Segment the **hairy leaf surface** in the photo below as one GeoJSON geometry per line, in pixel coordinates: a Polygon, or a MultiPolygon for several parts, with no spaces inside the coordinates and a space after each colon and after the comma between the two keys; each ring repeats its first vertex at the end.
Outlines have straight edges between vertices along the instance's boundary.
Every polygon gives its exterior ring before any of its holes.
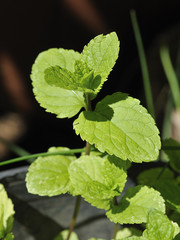
{"type": "MultiPolygon", "coordinates": [[[[69,177],[68,169],[71,163],[76,158],[73,156],[55,155],[53,156],[40,157],[34,162],[33,162],[29,168],[28,172],[26,176],[26,184],[27,188],[30,193],[37,194],[43,196],[53,196],[72,191],[72,187],[70,182],[69,177]]],[[[48,152],[54,152],[59,151],[66,150],[69,148],[53,147],[48,150],[48,152]]]]}
{"type": "Polygon", "coordinates": [[[165,215],[161,212],[154,209],[151,209],[148,215],[147,226],[146,224],[147,230],[145,230],[144,235],[148,240],[172,240],[174,235],[174,229],[173,225],[166,215],[165,215]]]}
{"type": "Polygon", "coordinates": [[[58,49],[50,49],[43,52],[38,55],[32,68],[32,72],[31,76],[33,87],[33,91],[35,95],[37,101],[39,102],[41,106],[45,108],[47,112],[55,113],[59,118],[63,118],[67,117],[69,118],[75,115],[79,112],[81,108],[85,106],[84,98],[83,96],[83,92],[65,89],[56,86],[52,86],[48,84],[45,80],[45,75],[44,71],[48,68],[58,66],[67,70],[67,71],[74,72],[74,65],[76,60],[80,59],[81,54],[72,50],[58,49]]]}
{"type": "Polygon", "coordinates": [[[169,139],[163,140],[162,146],[163,144],[164,151],[167,155],[170,161],[170,165],[173,169],[179,173],[180,173],[180,147],[180,143],[170,138],[169,139]],[[178,147],[179,149],[177,149],[178,147]]]}
{"type": "Polygon", "coordinates": [[[107,97],[100,101],[97,105],[94,112],[86,111],[82,112],[79,116],[74,123],[74,127],[76,134],[80,134],[81,138],[96,146],[101,152],[107,151],[110,155],[114,155],[124,160],[129,159],[130,161],[139,162],[145,161],[146,162],[152,161],[157,159],[159,152],[160,147],[160,143],[159,132],[151,115],[147,113],[147,110],[139,104],[139,100],[129,97],[125,94],[119,92],[107,97]]]}
{"type": "Polygon", "coordinates": [[[115,32],[105,35],[99,35],[90,41],[88,45],[84,47],[82,54],[83,55],[82,57],[83,61],[87,63],[88,67],[94,71],[94,75],[97,76],[101,76],[101,82],[99,87],[98,85],[97,92],[98,92],[103,84],[107,79],[107,78],[111,71],[118,57],[119,51],[119,41],[117,36],[115,32]]]}
{"type": "Polygon", "coordinates": [[[87,201],[98,208],[107,209],[109,208],[113,200],[114,196],[118,196],[122,191],[124,187],[126,180],[127,175],[126,173],[118,162],[116,158],[110,157],[112,158],[102,158],[95,156],[83,156],[78,159],[72,163],[69,169],[70,175],[70,179],[75,189],[76,195],[80,195],[87,201]]]}
{"type": "Polygon", "coordinates": [[[116,223],[124,224],[129,223],[129,224],[138,223],[142,223],[147,222],[147,218],[149,210],[152,208],[154,208],[163,212],[164,213],[165,211],[165,207],[164,200],[160,195],[160,193],[152,188],[150,188],[146,186],[135,186],[137,187],[127,189],[127,192],[121,200],[118,206],[113,206],[107,213],[107,217],[112,221],[116,223]]]}

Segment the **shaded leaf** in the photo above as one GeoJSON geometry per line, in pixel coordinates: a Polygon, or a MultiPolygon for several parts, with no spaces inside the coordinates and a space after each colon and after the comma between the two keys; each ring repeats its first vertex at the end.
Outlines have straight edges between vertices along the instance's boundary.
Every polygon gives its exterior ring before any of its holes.
{"type": "Polygon", "coordinates": [[[174,174],[169,168],[165,168],[163,171],[163,173],[162,170],[164,168],[158,167],[154,168],[152,168],[144,171],[139,174],[137,178],[138,184],[143,185],[153,186],[153,185],[159,176],[160,181],[161,180],[170,180],[174,179],[174,174]],[[161,171],[162,173],[161,175],[160,176],[161,171]]]}
{"type": "Polygon", "coordinates": [[[162,144],[162,148],[167,155],[170,161],[170,166],[176,171],[180,173],[180,143],[176,141],[171,138],[165,140],[163,140],[162,144]]]}
{"type": "Polygon", "coordinates": [[[169,180],[157,180],[154,185],[156,189],[160,192],[162,196],[165,200],[167,205],[172,209],[178,211],[180,214],[180,187],[175,181],[169,180]]]}

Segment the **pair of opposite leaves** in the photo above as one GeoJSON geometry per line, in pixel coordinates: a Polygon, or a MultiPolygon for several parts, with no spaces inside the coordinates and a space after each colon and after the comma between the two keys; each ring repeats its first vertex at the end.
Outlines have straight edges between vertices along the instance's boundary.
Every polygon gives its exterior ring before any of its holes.
{"type": "Polygon", "coordinates": [[[80,134],[81,138],[96,146],[98,150],[114,155],[124,160],[128,159],[135,162],[149,162],[157,159],[159,153],[160,145],[159,131],[155,125],[154,119],[148,114],[146,109],[139,104],[139,100],[132,98],[125,94],[119,92],[106,97],[97,104],[94,111],[87,111],[87,106],[85,95],[89,94],[91,99],[95,98],[112,69],[117,59],[119,51],[119,41],[115,31],[105,36],[100,35],[91,40],[84,48],[81,54],[72,50],[58,49],[50,49],[39,54],[33,66],[31,75],[33,86],[33,90],[37,100],[48,112],[55,113],[59,118],[72,117],[78,113],[83,106],[86,111],[82,111],[79,116],[74,122],[74,127],[76,134],[80,134]]]}

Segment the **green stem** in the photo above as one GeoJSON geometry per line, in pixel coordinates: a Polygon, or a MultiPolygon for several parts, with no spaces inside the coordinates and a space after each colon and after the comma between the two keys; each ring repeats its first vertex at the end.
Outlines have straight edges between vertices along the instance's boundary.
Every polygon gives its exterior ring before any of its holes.
{"type": "Polygon", "coordinates": [[[147,63],[144,49],[142,40],[138,23],[135,10],[131,10],[130,13],[132,25],[135,37],[138,50],[139,57],[140,61],[141,69],[143,80],[145,92],[145,95],[148,109],[151,115],[155,118],[155,114],[153,100],[152,93],[151,89],[150,80],[147,63]]]}
{"type": "MultiPolygon", "coordinates": [[[[69,229],[68,235],[66,239],[66,240],[70,240],[70,237],[73,230],[75,226],[76,221],[80,206],[81,198],[81,196],[77,196],[75,207],[73,215],[69,229]]],[[[91,111],[91,103],[90,99],[89,94],[87,94],[85,95],[86,101],[86,107],[87,109],[85,110],[90,111],[91,111]]],[[[91,150],[91,146],[90,143],[86,142],[85,155],[89,155],[91,150]]]]}
{"type": "MultiPolygon", "coordinates": [[[[119,223],[115,223],[114,228],[113,240],[114,239],[116,239],[116,236],[119,229],[119,223]]],[[[114,199],[114,205],[116,205],[117,207],[118,203],[117,199],[115,196],[114,199]]]]}
{"type": "Polygon", "coordinates": [[[176,75],[175,70],[174,70],[170,56],[169,50],[167,46],[162,46],[160,49],[160,55],[163,68],[169,83],[173,97],[174,102],[177,109],[180,109],[180,89],[177,76],[176,75]]]}
{"type": "Polygon", "coordinates": [[[33,154],[20,157],[11,159],[6,161],[0,162],[0,166],[1,166],[13,163],[18,162],[25,160],[31,159],[39,157],[47,156],[56,155],[69,155],[77,153],[80,153],[85,151],[85,148],[81,148],[79,149],[75,149],[63,151],[53,152],[48,152],[33,154]]]}
{"type": "Polygon", "coordinates": [[[119,223],[116,223],[114,226],[114,230],[113,239],[116,239],[116,236],[119,229],[119,223]]]}
{"type": "Polygon", "coordinates": [[[76,201],[75,207],[73,215],[69,229],[68,235],[66,239],[67,240],[69,240],[72,232],[74,228],[76,221],[80,206],[81,200],[81,196],[77,196],[76,201]]]}

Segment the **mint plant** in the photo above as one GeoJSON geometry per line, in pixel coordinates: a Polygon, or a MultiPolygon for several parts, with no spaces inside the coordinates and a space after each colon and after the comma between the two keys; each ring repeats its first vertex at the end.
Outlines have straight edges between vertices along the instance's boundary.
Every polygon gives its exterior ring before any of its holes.
{"type": "MultiPolygon", "coordinates": [[[[101,90],[111,71],[118,57],[119,51],[119,41],[115,31],[107,35],[100,35],[91,40],[81,53],[72,50],[58,49],[50,49],[39,54],[32,68],[32,72],[31,76],[35,98],[46,111],[55,114],[59,118],[70,118],[79,114],[73,124],[74,131],[86,142],[84,152],[79,156],[73,154],[71,150],[66,147],[51,147],[48,151],[49,156],[39,157],[33,162],[29,168],[26,178],[27,189],[30,193],[37,194],[41,196],[54,196],[67,193],[77,197],[75,209],[70,227],[68,232],[59,235],[56,239],[77,239],[77,235],[71,235],[74,228],[75,222],[80,204],[81,197],[94,206],[106,210],[106,214],[109,219],[115,223],[119,224],[138,224],[147,223],[146,228],[141,236],[122,236],[121,239],[144,239],[149,240],[170,239],[174,239],[180,231],[178,225],[171,222],[165,214],[165,206],[166,194],[162,197],[159,191],[148,185],[146,181],[135,187],[129,188],[119,202],[118,198],[121,194],[127,180],[127,172],[132,163],[136,163],[156,161],[158,157],[161,146],[159,131],[155,124],[154,120],[144,107],[140,105],[140,101],[131,97],[124,93],[118,92],[107,96],[95,105],[95,109],[92,109],[91,103],[96,97],[101,90]],[[61,150],[64,154],[60,155],[61,150]]],[[[117,240],[116,235],[121,234],[115,231],[113,238],[117,240]]],[[[179,209],[179,204],[178,206],[171,202],[174,208],[179,209]]]]}

